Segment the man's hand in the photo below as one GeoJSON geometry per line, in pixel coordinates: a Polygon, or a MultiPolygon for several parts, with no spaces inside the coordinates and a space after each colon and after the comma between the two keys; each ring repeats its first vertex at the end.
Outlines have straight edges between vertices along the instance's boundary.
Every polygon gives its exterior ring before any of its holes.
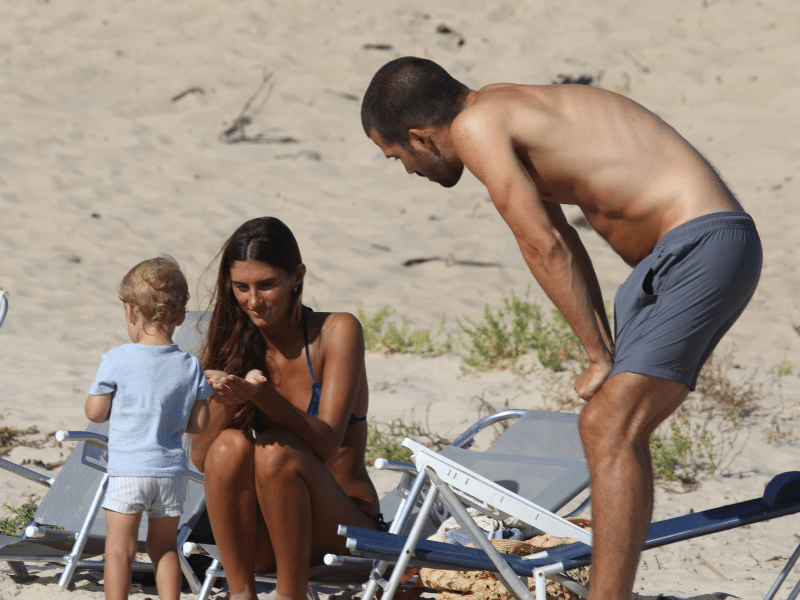
{"type": "Polygon", "coordinates": [[[588,367],[577,377],[574,386],[575,391],[583,400],[588,401],[597,393],[605,381],[613,366],[613,363],[590,363],[588,367]]]}

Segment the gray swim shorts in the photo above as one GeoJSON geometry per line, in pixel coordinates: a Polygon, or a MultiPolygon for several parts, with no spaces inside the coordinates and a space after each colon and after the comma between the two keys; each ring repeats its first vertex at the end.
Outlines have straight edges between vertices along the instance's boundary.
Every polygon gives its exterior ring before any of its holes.
{"type": "Polygon", "coordinates": [[[706,215],[687,222],[666,233],[647,257],[639,263],[618,290],[615,299],[615,363],[610,375],[631,372],[655,376],[682,383],[694,390],[700,370],[717,344],[743,311],[756,289],[762,267],[762,247],[753,220],[745,213],[725,212],[706,215]]]}

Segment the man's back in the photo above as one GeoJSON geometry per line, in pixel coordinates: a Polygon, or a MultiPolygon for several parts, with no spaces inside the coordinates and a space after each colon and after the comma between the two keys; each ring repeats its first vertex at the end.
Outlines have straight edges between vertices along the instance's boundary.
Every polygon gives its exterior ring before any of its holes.
{"type": "MultiPolygon", "coordinates": [[[[471,94],[467,106],[454,121],[451,130],[454,140],[461,138],[470,145],[479,135],[485,144],[509,144],[531,178],[542,202],[579,205],[591,224],[627,262],[635,264],[648,254],[660,237],[672,228],[698,216],[719,211],[742,211],[741,207],[708,162],[670,126],[647,109],[623,96],[599,89],[576,85],[530,86],[507,84],[493,84],[471,94]]],[[[504,178],[509,172],[501,166],[487,178],[504,178]]],[[[493,192],[491,180],[483,182],[493,192]]],[[[462,155],[466,165],[470,167],[469,158],[462,155]]]]}

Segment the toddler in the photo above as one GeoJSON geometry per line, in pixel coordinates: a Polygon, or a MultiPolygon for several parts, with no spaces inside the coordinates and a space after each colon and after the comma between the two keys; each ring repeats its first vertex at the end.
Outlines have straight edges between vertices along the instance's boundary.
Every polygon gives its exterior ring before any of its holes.
{"type": "Polygon", "coordinates": [[[103,506],[106,511],[107,530],[104,583],[105,600],[123,600],[128,598],[131,579],[131,567],[137,551],[139,527],[143,510],[148,513],[147,552],[155,568],[157,589],[161,600],[179,600],[181,585],[181,576],[177,545],[177,529],[187,491],[187,459],[182,443],[183,432],[200,433],[207,428],[209,420],[208,398],[212,391],[196,358],[178,349],[171,338],[175,328],[183,322],[189,296],[187,282],[177,263],[169,256],[142,261],[127,273],[119,287],[119,298],[123,302],[130,343],[113,348],[104,355],[86,401],[85,413],[91,421],[99,423],[110,419],[108,459],[109,482],[103,506]]]}

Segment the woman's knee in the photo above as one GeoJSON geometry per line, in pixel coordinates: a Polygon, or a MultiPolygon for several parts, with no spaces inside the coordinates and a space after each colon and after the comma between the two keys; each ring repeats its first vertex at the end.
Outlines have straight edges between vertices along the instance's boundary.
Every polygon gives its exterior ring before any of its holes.
{"type": "Polygon", "coordinates": [[[205,478],[225,477],[233,477],[239,474],[242,468],[252,468],[253,460],[253,442],[244,431],[228,429],[221,431],[211,444],[208,450],[205,461],[205,478]]]}
{"type": "Polygon", "coordinates": [[[296,435],[291,432],[285,430],[274,428],[258,437],[254,450],[255,475],[257,480],[266,480],[273,479],[282,474],[296,475],[301,466],[301,457],[304,453],[302,447],[302,443],[296,435]]]}

